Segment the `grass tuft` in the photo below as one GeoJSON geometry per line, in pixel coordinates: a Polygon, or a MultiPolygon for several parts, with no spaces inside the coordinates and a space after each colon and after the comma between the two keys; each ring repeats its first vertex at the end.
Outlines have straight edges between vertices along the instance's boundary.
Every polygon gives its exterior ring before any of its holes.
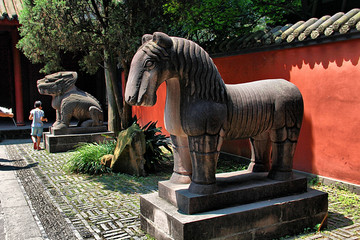
{"type": "Polygon", "coordinates": [[[76,148],[74,153],[64,166],[64,169],[67,171],[77,173],[84,173],[93,175],[94,174],[99,174],[111,172],[111,169],[101,164],[101,157],[107,154],[113,154],[116,144],[116,140],[110,140],[100,143],[87,143],[79,145],[80,146],[76,148]]]}

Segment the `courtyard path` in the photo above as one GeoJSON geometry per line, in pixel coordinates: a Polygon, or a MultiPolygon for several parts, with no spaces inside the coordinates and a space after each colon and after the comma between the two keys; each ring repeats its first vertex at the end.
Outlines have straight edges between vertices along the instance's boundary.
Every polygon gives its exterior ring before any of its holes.
{"type": "MultiPolygon", "coordinates": [[[[9,159],[14,160],[10,163],[16,168],[16,175],[24,190],[25,197],[42,232],[43,239],[149,239],[140,228],[139,207],[139,195],[157,191],[157,181],[169,179],[170,173],[151,175],[145,178],[132,177],[124,174],[111,174],[99,176],[91,176],[79,174],[69,174],[64,171],[63,166],[73,152],[51,154],[45,151],[34,151],[30,143],[25,144],[14,144],[4,145],[9,159]]],[[[328,230],[317,233],[312,229],[306,229],[304,234],[296,236],[289,236],[284,239],[360,239],[360,196],[341,189],[333,187],[319,185],[314,188],[329,192],[329,207],[328,230]]]]}

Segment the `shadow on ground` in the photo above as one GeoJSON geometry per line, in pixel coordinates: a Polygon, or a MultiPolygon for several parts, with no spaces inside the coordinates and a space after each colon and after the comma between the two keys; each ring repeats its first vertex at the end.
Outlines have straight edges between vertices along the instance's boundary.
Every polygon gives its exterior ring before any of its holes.
{"type": "Polygon", "coordinates": [[[29,165],[18,167],[20,166],[6,165],[2,165],[1,162],[15,162],[20,160],[10,160],[0,159],[0,171],[12,171],[16,170],[15,171],[19,170],[28,169],[35,167],[39,164],[37,163],[27,164],[29,165]]]}
{"type": "Polygon", "coordinates": [[[329,211],[328,216],[328,228],[327,226],[326,230],[334,230],[340,228],[349,226],[354,224],[353,220],[350,219],[343,215],[344,214],[329,211]]]}
{"type": "Polygon", "coordinates": [[[96,181],[102,183],[104,186],[104,190],[108,190],[112,191],[119,192],[126,194],[131,194],[136,193],[145,194],[150,193],[157,190],[157,185],[158,181],[162,181],[170,179],[171,174],[163,173],[156,174],[152,174],[146,177],[137,177],[126,174],[114,173],[106,174],[99,176],[93,176],[89,177],[89,181],[96,181]]]}

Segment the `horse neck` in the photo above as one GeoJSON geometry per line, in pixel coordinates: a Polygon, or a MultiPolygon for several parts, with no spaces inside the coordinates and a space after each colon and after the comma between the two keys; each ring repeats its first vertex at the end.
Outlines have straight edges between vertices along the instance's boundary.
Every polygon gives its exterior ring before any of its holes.
{"type": "Polygon", "coordinates": [[[180,93],[181,95],[180,84],[179,79],[175,78],[171,78],[171,79],[166,80],[166,106],[169,107],[173,108],[180,104],[180,93]]]}
{"type": "Polygon", "coordinates": [[[180,98],[181,94],[180,83],[178,78],[171,78],[166,81],[166,101],[164,115],[165,123],[165,127],[166,129],[170,134],[178,136],[185,135],[181,126],[180,109],[180,103],[181,99],[180,98]]]}

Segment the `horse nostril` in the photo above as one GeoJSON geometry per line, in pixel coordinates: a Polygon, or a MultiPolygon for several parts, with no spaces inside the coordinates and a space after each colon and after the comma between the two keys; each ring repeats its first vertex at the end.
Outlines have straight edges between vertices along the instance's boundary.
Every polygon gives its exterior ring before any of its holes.
{"type": "Polygon", "coordinates": [[[127,100],[125,101],[130,104],[134,103],[134,99],[136,98],[129,96],[127,100]]]}

